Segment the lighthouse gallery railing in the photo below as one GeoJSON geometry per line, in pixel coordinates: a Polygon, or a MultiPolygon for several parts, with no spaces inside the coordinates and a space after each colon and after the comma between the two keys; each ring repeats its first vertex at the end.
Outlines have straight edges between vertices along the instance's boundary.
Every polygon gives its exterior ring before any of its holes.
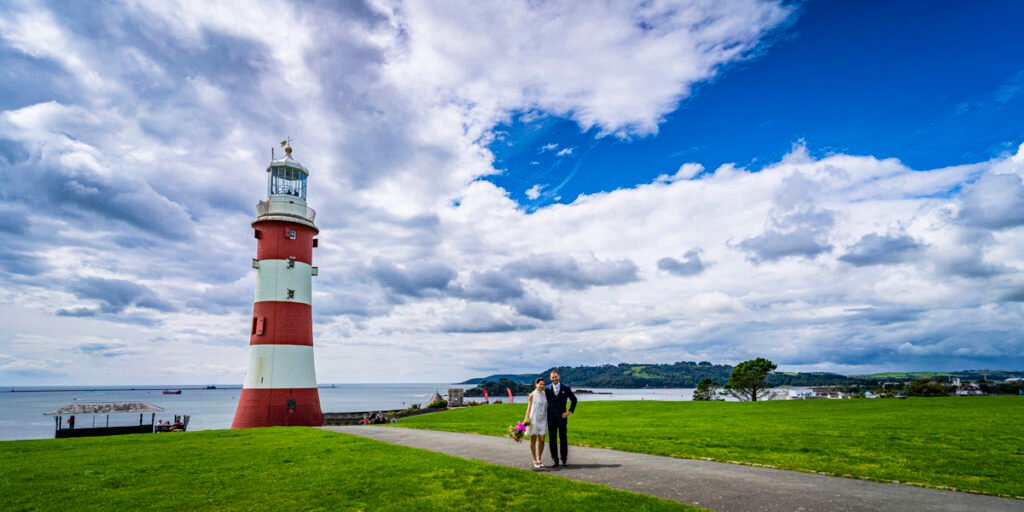
{"type": "Polygon", "coordinates": [[[286,202],[265,200],[260,200],[257,205],[257,216],[274,215],[285,215],[294,216],[306,219],[310,221],[315,221],[316,211],[310,207],[290,202],[286,202]]]}

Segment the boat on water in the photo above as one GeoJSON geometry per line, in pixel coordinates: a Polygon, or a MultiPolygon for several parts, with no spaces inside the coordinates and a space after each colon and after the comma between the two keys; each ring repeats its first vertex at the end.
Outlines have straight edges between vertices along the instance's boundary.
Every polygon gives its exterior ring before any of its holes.
{"type": "Polygon", "coordinates": [[[182,394],[182,390],[178,389],[173,390],[171,389],[164,389],[161,394],[168,395],[178,395],[182,394]]]}

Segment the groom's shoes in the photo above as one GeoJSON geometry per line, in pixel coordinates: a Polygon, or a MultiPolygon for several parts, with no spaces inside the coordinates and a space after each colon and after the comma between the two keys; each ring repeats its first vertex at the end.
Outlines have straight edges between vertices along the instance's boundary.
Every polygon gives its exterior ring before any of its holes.
{"type": "Polygon", "coordinates": [[[554,459],[554,463],[553,463],[552,467],[555,468],[559,467],[560,465],[559,461],[556,459],[554,459]]]}

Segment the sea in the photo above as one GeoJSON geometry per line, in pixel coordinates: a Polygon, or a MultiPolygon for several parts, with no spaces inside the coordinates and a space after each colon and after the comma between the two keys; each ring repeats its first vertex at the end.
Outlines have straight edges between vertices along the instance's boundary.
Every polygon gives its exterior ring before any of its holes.
{"type": "MultiPolygon", "coordinates": [[[[55,419],[46,413],[75,402],[108,402],[141,401],[156,405],[164,409],[156,418],[170,420],[176,415],[190,415],[189,430],[230,429],[241,387],[219,387],[210,390],[203,386],[122,386],[112,387],[92,386],[84,387],[62,386],[58,387],[9,387],[0,389],[0,440],[42,439],[54,437],[55,419]],[[162,394],[164,389],[181,389],[181,395],[162,394]]],[[[348,412],[384,410],[404,408],[416,403],[424,405],[435,392],[445,395],[449,388],[473,388],[469,385],[438,383],[417,383],[389,384],[326,384],[318,389],[323,412],[348,412]]],[[[694,389],[622,389],[588,388],[593,394],[578,394],[579,401],[600,400],[691,400],[694,389]]],[[[101,426],[108,424],[105,416],[77,416],[77,427],[101,426]]],[[[138,424],[138,417],[133,414],[110,416],[110,426],[138,424]]],[[[490,396],[491,401],[501,400],[508,403],[508,396],[490,396]]],[[[527,398],[523,395],[514,397],[515,402],[524,404],[527,398]]],[[[466,398],[479,401],[483,398],[466,398]]]]}

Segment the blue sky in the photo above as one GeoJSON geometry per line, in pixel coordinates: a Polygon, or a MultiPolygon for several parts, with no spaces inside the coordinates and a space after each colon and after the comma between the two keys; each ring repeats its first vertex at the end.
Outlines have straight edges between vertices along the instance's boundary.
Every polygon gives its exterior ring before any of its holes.
{"type": "Polygon", "coordinates": [[[582,133],[575,121],[556,116],[518,116],[515,122],[497,128],[509,134],[489,145],[503,174],[490,178],[530,208],[554,202],[569,203],[580,195],[647,183],[668,168],[699,161],[709,170],[732,161],[753,171],[778,160],[798,141],[804,141],[813,156],[841,153],[898,158],[915,170],[977,162],[1013,152],[1024,137],[1024,40],[1014,31],[1012,20],[1024,18],[1024,5],[1011,2],[868,2],[807,2],[788,22],[766,37],[762,47],[746,59],[725,65],[717,78],[699,85],[660,125],[656,135],[628,138],[600,137],[598,127],[582,133]],[[524,192],[537,183],[546,185],[544,194],[532,201],[524,192]],[[573,149],[572,155],[557,156],[558,150],[544,151],[549,143],[573,149]]]}
{"type": "Polygon", "coordinates": [[[312,300],[319,382],[434,382],[565,365],[710,360],[727,364],[765,356],[785,370],[854,373],[915,369],[1022,368],[1024,358],[1024,72],[1024,40],[1017,38],[1020,2],[785,2],[777,0],[665,0],[650,2],[346,2],[338,5],[269,0],[258,2],[106,2],[96,5],[0,0],[0,237],[0,384],[240,383],[245,369],[254,284],[251,222],[264,193],[270,147],[291,136],[296,158],[310,169],[309,198],[321,230],[312,300]]]}

